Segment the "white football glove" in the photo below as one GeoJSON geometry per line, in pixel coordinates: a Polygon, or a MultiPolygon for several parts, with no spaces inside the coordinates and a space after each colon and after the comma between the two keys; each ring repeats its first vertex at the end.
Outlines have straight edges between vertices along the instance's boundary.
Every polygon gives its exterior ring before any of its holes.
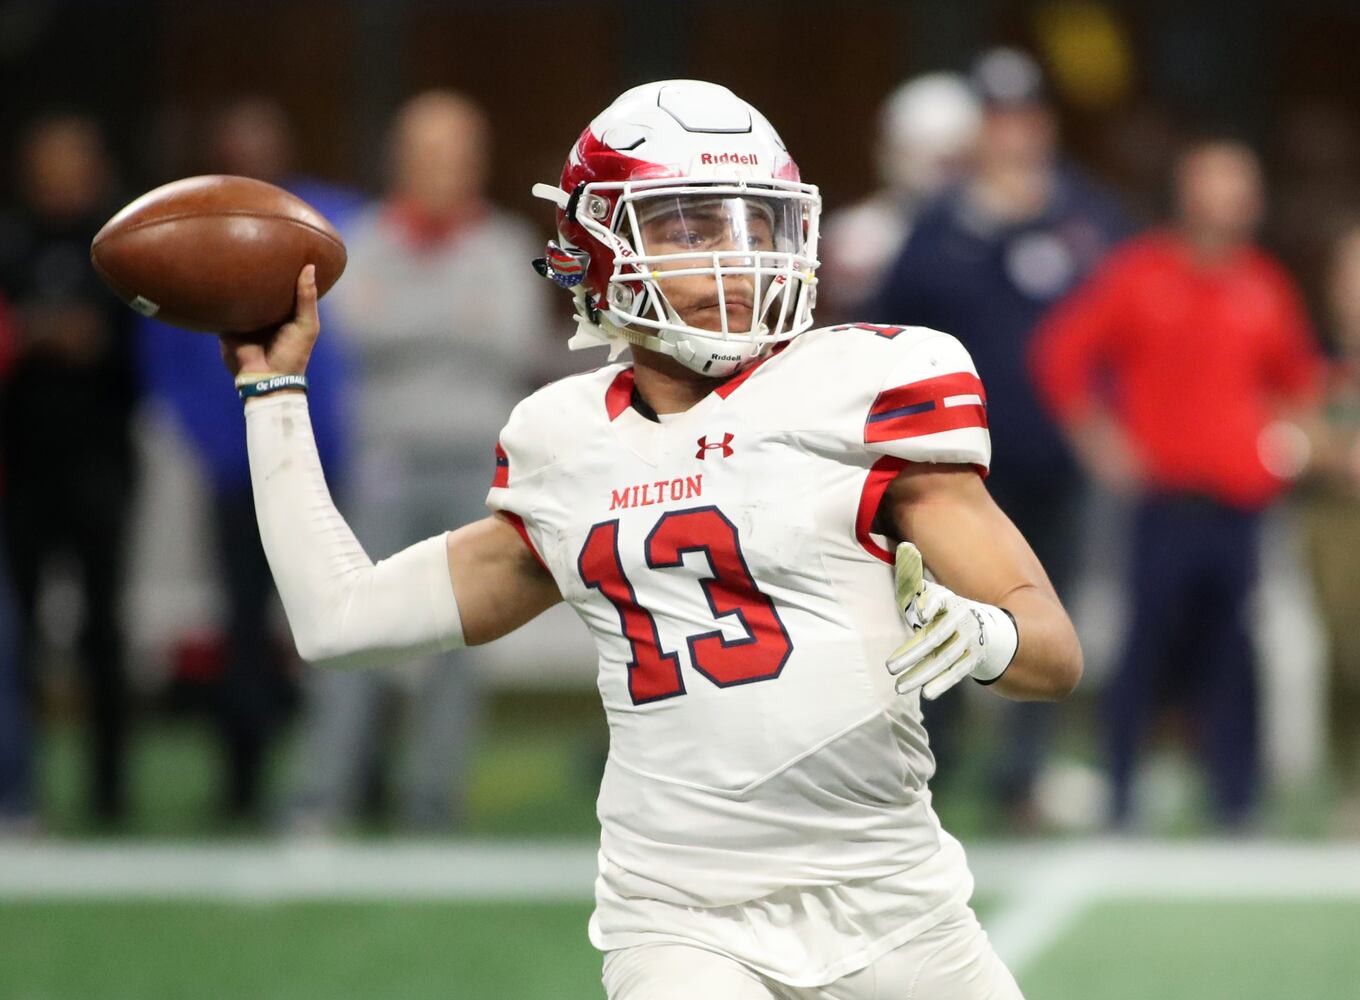
{"type": "Polygon", "coordinates": [[[885,662],[894,679],[897,692],[904,695],[920,688],[925,699],[934,700],[968,675],[987,685],[1003,675],[1018,649],[1018,633],[1012,617],[1001,608],[960,597],[941,584],[925,579],[922,558],[918,549],[909,541],[898,545],[895,560],[895,587],[897,604],[912,634],[885,662]]]}

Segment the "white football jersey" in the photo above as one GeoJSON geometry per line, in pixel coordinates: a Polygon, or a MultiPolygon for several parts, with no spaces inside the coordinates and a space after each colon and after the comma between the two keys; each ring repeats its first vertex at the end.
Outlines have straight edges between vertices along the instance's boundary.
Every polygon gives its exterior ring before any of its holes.
{"type": "Polygon", "coordinates": [[[833,887],[923,869],[950,843],[931,810],[925,783],[934,768],[916,696],[897,696],[883,661],[906,635],[894,602],[891,552],[871,528],[883,491],[908,462],[966,463],[985,471],[990,453],[983,388],[967,353],[955,338],[932,330],[860,324],[811,330],[724,384],[688,411],[655,419],[634,404],[631,366],[614,365],[552,383],[518,404],[501,436],[489,506],[511,516],[595,638],[599,653],[598,684],[610,728],[610,750],[597,807],[602,828],[595,942],[605,949],[635,942],[656,920],[647,907],[722,908],[755,901],[791,887],[833,887]]]}

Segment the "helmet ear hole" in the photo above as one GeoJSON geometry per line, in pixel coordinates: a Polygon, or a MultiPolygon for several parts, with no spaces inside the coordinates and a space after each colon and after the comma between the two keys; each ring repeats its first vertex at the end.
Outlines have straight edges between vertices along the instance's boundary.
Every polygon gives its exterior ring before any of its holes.
{"type": "Polygon", "coordinates": [[[609,216],[609,203],[604,197],[594,194],[585,197],[584,205],[586,213],[590,218],[602,222],[609,216]]]}
{"type": "Polygon", "coordinates": [[[611,306],[617,309],[626,310],[632,307],[636,296],[633,290],[629,286],[622,284],[614,284],[610,286],[608,297],[611,306]]]}

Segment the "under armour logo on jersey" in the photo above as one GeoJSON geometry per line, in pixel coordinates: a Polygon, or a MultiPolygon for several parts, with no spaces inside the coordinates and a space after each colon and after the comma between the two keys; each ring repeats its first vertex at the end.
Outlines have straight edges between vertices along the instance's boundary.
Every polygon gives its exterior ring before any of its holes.
{"type": "Polygon", "coordinates": [[[731,443],[734,437],[733,433],[725,433],[720,442],[709,443],[706,435],[698,439],[698,450],[695,455],[698,460],[705,460],[707,451],[721,449],[723,459],[733,454],[731,443]]]}

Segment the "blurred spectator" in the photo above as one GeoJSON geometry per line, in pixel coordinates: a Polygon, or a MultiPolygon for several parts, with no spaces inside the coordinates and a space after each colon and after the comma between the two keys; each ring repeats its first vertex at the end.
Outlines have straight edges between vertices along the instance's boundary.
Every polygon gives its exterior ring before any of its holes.
{"type": "Polygon", "coordinates": [[[1341,798],[1338,820],[1342,831],[1352,836],[1360,835],[1360,504],[1360,225],[1353,225],[1335,245],[1329,278],[1329,317],[1337,354],[1330,369],[1320,421],[1313,435],[1313,457],[1303,514],[1314,583],[1329,640],[1329,726],[1332,765],[1341,798]]]}
{"type": "MultiPolygon", "coordinates": [[[[1023,359],[1033,330],[1047,309],[1088,273],[1129,228],[1115,200],[1059,157],[1055,117],[1045,98],[1038,66],[1018,50],[998,49],[981,56],[971,78],[985,108],[974,173],[923,210],[901,255],[890,268],[870,318],[876,321],[922,325],[955,334],[969,349],[985,384],[994,454],[988,486],[998,503],[1030,541],[1062,598],[1069,600],[1080,547],[1074,526],[1080,523],[1082,478],[1061,435],[1040,405],[1023,359]]],[[[1017,824],[1032,824],[1032,791],[1052,729],[1052,705],[1008,703],[1005,742],[993,776],[1000,799],[1017,824]]],[[[960,699],[944,699],[929,706],[940,774],[947,777],[952,764],[951,730],[959,726],[960,699]]]]}
{"type": "MultiPolygon", "coordinates": [[[[245,820],[258,815],[267,749],[287,707],[288,681],[282,654],[269,624],[274,588],[256,528],[240,401],[223,373],[217,339],[186,333],[151,320],[139,320],[139,361],[150,392],[168,405],[202,464],[211,490],[211,525],[226,602],[224,668],[214,693],[214,707],[222,742],[224,763],[223,812],[245,820]]],[[[361,204],[358,195],[294,172],[293,130],[281,106],[261,98],[234,102],[215,117],[210,132],[208,170],[258,178],[279,185],[313,205],[343,232],[347,221],[361,204]]],[[[342,484],[344,372],[336,329],[317,342],[310,366],[314,384],[309,401],[321,457],[331,483],[342,484]]],[[[323,322],[330,323],[329,299],[322,302],[323,322]]]]}
{"type": "Polygon", "coordinates": [[[1215,816],[1228,828],[1249,823],[1259,790],[1256,660],[1249,633],[1249,603],[1257,580],[1259,516],[1306,460],[1306,441],[1294,420],[1303,419],[1318,387],[1318,358],[1298,291],[1282,266],[1252,242],[1265,205],[1260,168],[1253,151],[1236,142],[1218,140],[1195,143],[1179,157],[1175,177],[1177,216],[1173,227],[1129,242],[1048,318],[1033,347],[1034,371],[1046,401],[1069,435],[1088,472],[1110,488],[1138,497],[1130,560],[1131,630],[1106,694],[1114,824],[1130,823],[1133,774],[1157,698],[1169,687],[1192,689],[1199,699],[1199,734],[1213,784],[1215,816]]]}
{"type": "MultiPolygon", "coordinates": [[[[334,294],[344,332],[351,336],[357,395],[355,486],[349,518],[360,541],[381,557],[419,539],[485,516],[484,500],[493,469],[493,448],[500,426],[525,389],[547,322],[541,290],[529,263],[538,245],[527,227],[487,204],[484,193],[489,165],[489,129],[481,110],[462,96],[431,91],[413,98],[398,112],[391,138],[390,184],[387,196],[357,219],[349,236],[350,270],[334,294]]],[[[297,826],[327,828],[350,817],[383,758],[380,735],[387,695],[407,690],[412,737],[397,793],[401,824],[412,829],[437,830],[460,821],[465,773],[480,711],[479,684],[468,653],[462,651],[395,671],[348,673],[310,671],[297,826]]]]}
{"type": "Polygon", "coordinates": [[[27,703],[0,734],[0,798],[12,811],[35,812],[31,711],[38,701],[38,597],[55,558],[71,557],[78,570],[85,608],[79,638],[79,661],[85,675],[90,726],[89,803],[101,821],[115,821],[125,816],[127,705],[120,603],[125,571],[126,532],[135,475],[131,423],[138,395],[129,334],[133,314],[101,286],[88,262],[90,241],[113,209],[112,173],[102,138],[93,122],[74,114],[44,118],[30,129],[19,148],[21,206],[0,220],[0,290],[14,306],[17,334],[15,360],[0,388],[0,476],[3,480],[3,527],[20,631],[19,683],[27,703]]]}
{"type": "Polygon", "coordinates": [[[1314,99],[1288,105],[1278,119],[1274,165],[1280,181],[1272,209],[1269,234],[1272,244],[1298,276],[1314,315],[1320,318],[1329,315],[1328,273],[1332,252],[1345,224],[1360,215],[1360,194],[1354,181],[1360,168],[1360,136],[1350,110],[1331,101],[1314,99]]]}
{"type": "Polygon", "coordinates": [[[980,104],[965,79],[957,74],[940,72],[921,75],[901,85],[888,97],[879,112],[875,162],[880,188],[868,197],[829,215],[823,223],[818,311],[822,323],[864,319],[862,312],[878,289],[886,268],[896,259],[909,234],[913,220],[927,200],[960,177],[971,156],[981,120],[980,104]]]}

